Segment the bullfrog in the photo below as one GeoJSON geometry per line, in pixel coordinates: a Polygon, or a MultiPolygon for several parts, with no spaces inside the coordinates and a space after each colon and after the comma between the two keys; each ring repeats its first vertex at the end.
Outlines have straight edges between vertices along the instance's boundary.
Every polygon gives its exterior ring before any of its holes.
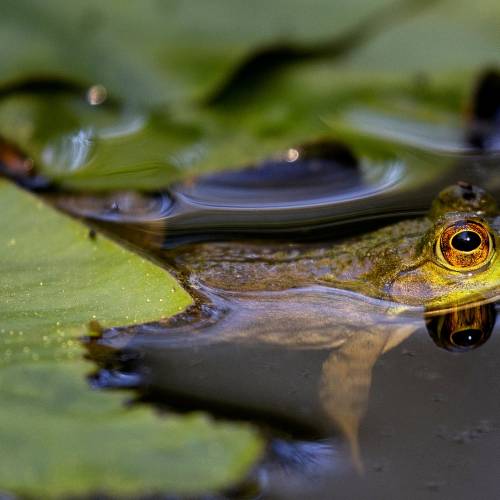
{"type": "Polygon", "coordinates": [[[436,344],[450,350],[468,350],[484,343],[493,329],[496,311],[490,304],[498,299],[500,291],[500,261],[496,252],[500,241],[500,219],[495,199],[481,188],[462,182],[442,190],[434,201],[426,217],[405,220],[341,242],[298,243],[242,242],[233,241],[196,243],[161,252],[161,257],[169,263],[196,299],[193,308],[158,323],[119,331],[109,330],[88,342],[91,355],[105,348],[120,350],[177,348],[184,345],[196,348],[230,341],[245,344],[261,343],[283,345],[293,349],[329,349],[329,355],[322,365],[318,392],[323,410],[330,424],[344,435],[350,445],[354,465],[361,471],[362,463],[358,438],[359,426],[367,406],[373,366],[381,356],[421,328],[424,319],[436,344]]]}

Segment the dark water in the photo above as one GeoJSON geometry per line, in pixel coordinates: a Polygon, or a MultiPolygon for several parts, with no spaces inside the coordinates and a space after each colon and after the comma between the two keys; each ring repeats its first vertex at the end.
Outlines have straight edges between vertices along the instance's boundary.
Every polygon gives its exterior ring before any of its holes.
{"type": "MultiPolygon", "coordinates": [[[[129,391],[139,404],[149,404],[166,411],[205,410],[222,419],[239,419],[256,423],[268,440],[267,453],[242,486],[226,495],[253,498],[474,498],[497,499],[500,467],[500,343],[494,303],[463,307],[431,316],[421,308],[410,308],[395,316],[394,305],[319,286],[308,286],[257,291],[237,290],[221,292],[198,284],[186,269],[175,268],[198,301],[190,312],[164,323],[105,331],[101,337],[83,341],[97,369],[88,379],[93,388],[129,391]]],[[[241,254],[239,264],[266,261],[272,265],[277,244],[292,254],[296,245],[330,246],[351,235],[361,235],[374,228],[425,213],[441,188],[460,181],[465,193],[469,183],[487,188],[496,200],[500,198],[498,104],[489,97],[498,82],[490,74],[477,89],[475,120],[458,128],[435,128],[370,112],[353,111],[344,118],[353,130],[376,141],[377,147],[348,139],[295,146],[259,165],[199,177],[154,193],[116,192],[100,194],[68,193],[50,189],[43,195],[64,210],[150,253],[167,265],[173,265],[190,242],[248,240],[249,249],[258,236],[260,255],[241,254]]],[[[47,186],[35,173],[26,184],[35,189],[47,186]]],[[[29,178],[16,170],[14,177],[24,181],[29,178]]]]}

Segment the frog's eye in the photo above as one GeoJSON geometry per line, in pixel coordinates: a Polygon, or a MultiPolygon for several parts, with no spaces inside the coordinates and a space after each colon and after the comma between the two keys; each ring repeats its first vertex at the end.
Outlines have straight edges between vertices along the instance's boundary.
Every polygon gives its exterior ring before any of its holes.
{"type": "Polygon", "coordinates": [[[457,270],[469,271],[481,268],[488,263],[491,259],[494,253],[494,241],[486,227],[480,221],[474,221],[462,220],[454,223],[445,228],[441,233],[436,244],[436,253],[439,260],[450,269],[457,270]]]}

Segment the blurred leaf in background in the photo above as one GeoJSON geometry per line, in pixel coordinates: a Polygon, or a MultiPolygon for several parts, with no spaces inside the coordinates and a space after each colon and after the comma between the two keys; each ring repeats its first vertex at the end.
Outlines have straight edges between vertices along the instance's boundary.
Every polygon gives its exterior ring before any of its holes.
{"type": "Polygon", "coordinates": [[[264,6],[239,2],[129,2],[88,2],[69,5],[55,1],[34,5],[29,2],[5,3],[1,22],[9,26],[0,33],[11,38],[7,55],[1,59],[3,87],[18,81],[41,78],[75,82],[83,88],[91,84],[103,84],[118,104],[96,112],[83,98],[84,93],[57,93],[51,96],[23,92],[10,95],[0,103],[0,133],[31,155],[43,173],[63,186],[73,189],[154,189],[202,171],[250,165],[296,145],[336,134],[327,123],[356,104],[398,107],[409,116],[416,107],[443,108],[456,114],[463,109],[477,70],[496,61],[500,40],[496,22],[500,17],[500,8],[496,2],[485,0],[473,5],[465,1],[381,2],[273,2],[264,6]],[[288,60],[286,47],[310,47],[299,57],[288,60]],[[358,32],[360,25],[369,34],[363,37],[358,32]],[[269,47],[278,47],[269,61],[269,47]]]}

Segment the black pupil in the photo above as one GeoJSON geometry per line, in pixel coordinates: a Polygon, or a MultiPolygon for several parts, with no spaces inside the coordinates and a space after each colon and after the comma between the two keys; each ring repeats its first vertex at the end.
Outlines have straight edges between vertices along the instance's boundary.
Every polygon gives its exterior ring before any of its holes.
{"type": "Polygon", "coordinates": [[[480,236],[476,233],[472,231],[461,231],[452,238],[452,245],[455,249],[459,251],[468,252],[472,251],[476,249],[480,246],[481,242],[480,236]]]}
{"type": "Polygon", "coordinates": [[[476,345],[481,339],[483,334],[481,330],[475,329],[468,329],[460,331],[453,334],[452,341],[456,346],[461,347],[470,347],[476,345]]]}

